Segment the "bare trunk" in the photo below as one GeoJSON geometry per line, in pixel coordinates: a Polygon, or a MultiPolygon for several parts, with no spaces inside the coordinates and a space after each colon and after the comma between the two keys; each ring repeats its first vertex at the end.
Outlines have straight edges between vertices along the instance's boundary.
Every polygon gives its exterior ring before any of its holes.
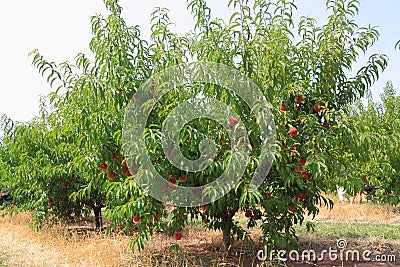
{"type": "Polygon", "coordinates": [[[95,217],[95,229],[101,229],[103,225],[102,220],[101,206],[97,207],[95,207],[93,208],[95,217]]]}
{"type": "Polygon", "coordinates": [[[223,237],[224,251],[227,252],[229,251],[231,244],[232,246],[231,233],[232,228],[231,226],[232,222],[232,218],[231,217],[230,222],[223,222],[225,223],[225,227],[222,229],[223,237]]]}
{"type": "Polygon", "coordinates": [[[223,235],[222,239],[224,247],[224,251],[229,253],[230,248],[233,243],[233,222],[233,217],[236,213],[238,211],[238,207],[234,206],[220,213],[219,214],[219,218],[220,217],[224,225],[222,229],[222,233],[223,235]]]}

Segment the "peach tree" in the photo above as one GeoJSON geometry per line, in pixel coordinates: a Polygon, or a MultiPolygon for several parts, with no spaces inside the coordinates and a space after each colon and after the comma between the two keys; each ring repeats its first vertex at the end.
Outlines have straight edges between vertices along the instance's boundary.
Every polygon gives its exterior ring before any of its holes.
{"type": "MultiPolygon", "coordinates": [[[[225,117],[226,122],[231,126],[241,119],[249,133],[250,154],[247,167],[242,177],[229,193],[214,202],[198,207],[170,207],[164,202],[151,197],[130,179],[111,185],[110,195],[141,195],[115,207],[110,212],[116,224],[131,229],[136,225],[140,231],[132,242],[142,249],[149,234],[160,228],[178,240],[182,238],[181,230],[191,219],[200,219],[208,228],[222,230],[225,249],[229,247],[235,238],[247,237],[247,233],[234,217],[241,210],[247,218],[247,228],[260,225],[263,234],[262,238],[268,246],[296,246],[297,240],[293,225],[304,221],[304,214],[317,215],[320,205],[332,206],[332,202],[321,194],[334,188],[345,148],[337,145],[342,140],[351,140],[351,132],[345,123],[343,111],[363,96],[386,66],[386,57],[382,55],[372,55],[366,65],[358,70],[353,78],[346,73],[358,58],[359,54],[365,52],[377,39],[379,34],[374,27],[359,27],[353,20],[358,11],[358,1],[328,1],[327,6],[331,13],[326,24],[318,28],[313,19],[302,17],[296,29],[293,21],[294,3],[290,1],[280,1],[272,2],[256,1],[251,6],[245,1],[229,1],[229,6],[235,10],[228,22],[218,19],[213,19],[205,1],[188,1],[188,8],[193,15],[195,22],[194,30],[185,35],[174,34],[169,28],[170,23],[167,11],[159,8],[153,13],[152,42],[149,47],[153,73],[177,64],[197,61],[221,63],[237,70],[253,80],[272,107],[276,126],[276,148],[275,161],[263,184],[256,190],[250,190],[249,186],[261,152],[260,130],[252,110],[238,95],[215,84],[188,85],[182,84],[164,96],[155,104],[146,102],[147,98],[137,92],[132,100],[141,103],[145,107],[150,107],[147,128],[143,130],[146,148],[153,166],[170,184],[159,188],[161,194],[171,194],[177,185],[194,187],[213,182],[227,168],[233,145],[224,126],[205,118],[198,118],[188,122],[180,131],[178,143],[182,154],[188,159],[195,160],[204,156],[201,150],[202,140],[211,140],[219,150],[209,168],[197,173],[180,169],[170,162],[168,156],[173,150],[163,149],[163,135],[162,128],[168,115],[184,101],[194,97],[214,99],[228,104],[241,118],[225,117]],[[166,208],[172,214],[163,224],[166,208]]],[[[131,169],[135,174],[132,179],[146,177],[150,184],[152,175],[145,166],[131,169]]],[[[150,78],[144,86],[145,90],[152,91],[163,85],[150,78]]],[[[140,156],[132,157],[132,165],[136,164],[140,156]]],[[[177,121],[184,114],[175,114],[177,121]]]]}
{"type": "Polygon", "coordinates": [[[121,134],[123,114],[123,110],[128,100],[132,98],[136,87],[147,77],[150,67],[149,62],[143,60],[147,55],[147,43],[139,38],[140,33],[137,27],[127,27],[125,23],[120,16],[121,7],[112,1],[107,1],[106,6],[110,12],[106,18],[99,15],[92,17],[92,23],[93,37],[89,45],[94,57],[93,61],[83,54],[77,54],[75,63],[64,62],[60,64],[46,61],[42,55],[35,50],[31,54],[34,64],[42,75],[46,76],[50,84],[55,90],[49,97],[53,116],[57,118],[55,124],[69,130],[72,135],[80,137],[73,142],[79,149],[81,157],[72,158],[68,164],[74,167],[74,172],[80,175],[81,179],[73,192],[69,195],[69,201],[81,204],[92,209],[96,219],[96,227],[102,227],[102,211],[106,207],[111,208],[115,203],[108,201],[107,193],[109,185],[122,181],[131,176],[121,151],[121,134]]]}
{"type": "MultiPolygon", "coordinates": [[[[98,217],[104,206],[112,223],[109,230],[119,227],[128,232],[135,228],[139,230],[133,238],[132,247],[143,249],[147,238],[160,229],[179,240],[183,238],[182,229],[192,220],[199,220],[208,228],[222,230],[225,249],[229,249],[235,239],[248,238],[247,228],[261,226],[263,240],[267,246],[295,247],[297,239],[293,226],[304,221],[305,215],[316,215],[321,205],[332,206],[332,202],[323,195],[336,184],[337,167],[343,159],[343,148],[336,144],[352,135],[344,120],[345,115],[343,111],[362,97],[386,66],[386,58],[382,55],[372,55],[367,63],[353,77],[347,73],[362,53],[375,43],[379,34],[375,27],[359,27],[354,21],[358,8],[358,1],[326,1],[330,14],[325,25],[317,26],[314,19],[302,17],[296,26],[292,15],[296,10],[294,2],[286,0],[262,1],[230,0],[228,4],[233,11],[228,21],[212,17],[205,0],[188,0],[188,9],[194,17],[194,28],[185,35],[172,32],[167,8],[156,8],[152,15],[151,40],[142,40],[138,26],[128,27],[122,17],[122,9],[117,0],[106,0],[105,4],[109,12],[108,17],[96,16],[92,18],[93,40],[89,43],[94,59],[79,53],[74,64],[47,62],[36,50],[32,54],[34,64],[56,90],[50,95],[52,126],[42,126],[37,136],[43,139],[49,133],[51,142],[47,145],[56,149],[64,134],[69,135],[72,150],[67,152],[59,168],[67,168],[68,174],[79,176],[78,182],[68,199],[72,204],[91,206],[98,217]],[[138,87],[151,94],[163,86],[151,77],[167,68],[196,61],[218,63],[231,68],[245,76],[255,84],[270,107],[276,128],[274,161],[257,190],[251,187],[252,178],[263,152],[264,141],[254,107],[248,106],[242,96],[215,83],[178,84],[155,103],[149,103],[138,87]],[[123,152],[127,144],[123,142],[124,113],[132,100],[146,110],[142,115],[148,117],[140,145],[146,149],[152,166],[168,183],[159,189],[159,194],[172,194],[176,186],[197,187],[214,182],[228,167],[236,146],[244,146],[248,153],[243,175],[222,198],[200,206],[174,206],[153,197],[137,182],[152,178],[145,165],[136,165],[141,158],[123,152]],[[218,121],[203,117],[191,118],[177,133],[176,144],[184,158],[194,161],[207,156],[202,149],[205,140],[214,144],[215,150],[207,168],[197,172],[179,168],[170,161],[170,155],[177,151],[165,149],[163,127],[171,113],[178,122],[185,114],[173,112],[182,103],[195,99],[209,99],[223,103],[238,116],[221,116],[218,121]],[[228,132],[235,130],[239,124],[247,130],[248,142],[232,139],[228,132]],[[234,217],[242,210],[247,222],[245,227],[234,217]]],[[[39,159],[35,164],[42,172],[35,177],[48,177],[49,181],[56,178],[51,171],[52,164],[39,159]]],[[[206,102],[196,103],[199,111],[213,112],[206,102]]],[[[50,193],[52,183],[37,186],[38,192],[50,193]]],[[[60,173],[59,177],[68,177],[67,173],[60,173]]],[[[247,88],[250,95],[253,89],[247,88]]]]}
{"type": "Polygon", "coordinates": [[[48,118],[42,110],[43,117],[38,117],[27,123],[17,123],[6,117],[2,117],[2,130],[4,134],[2,142],[1,168],[3,173],[2,178],[6,180],[13,199],[13,204],[20,210],[33,210],[33,225],[36,229],[41,227],[43,220],[53,218],[68,220],[78,219],[89,212],[82,203],[74,203],[69,200],[69,195],[78,188],[81,179],[80,175],[71,163],[73,159],[84,156],[80,147],[76,145],[82,141],[79,135],[69,135],[64,131],[50,122],[52,118],[48,118]]]}
{"type": "Polygon", "coordinates": [[[355,194],[363,189],[364,184],[371,186],[379,186],[378,190],[374,190],[373,195],[380,198],[381,202],[397,205],[399,202],[399,178],[398,169],[399,159],[398,155],[399,141],[399,101],[392,83],[388,82],[381,97],[381,101],[377,103],[373,102],[370,96],[367,106],[360,103],[353,108],[347,117],[348,125],[352,132],[353,141],[349,147],[349,152],[343,164],[348,169],[346,176],[342,176],[339,180],[346,187],[350,193],[353,188],[355,194]]]}
{"type": "Polygon", "coordinates": [[[18,161],[10,160],[11,167],[8,176],[15,179],[15,194],[21,197],[20,209],[31,209],[42,218],[72,217],[70,219],[79,219],[80,211],[94,212],[97,229],[102,226],[102,208],[110,204],[107,200],[107,187],[112,183],[125,179],[131,175],[127,168],[120,150],[120,136],[124,105],[134,94],[135,86],[148,76],[150,62],[143,61],[146,56],[146,42],[138,38],[140,33],[137,28],[127,27],[120,17],[121,8],[111,0],[106,3],[110,12],[106,19],[101,16],[92,16],[93,36],[90,47],[95,59],[90,61],[84,54],[77,55],[74,64],[67,62],[57,63],[48,61],[36,50],[31,52],[33,64],[46,79],[54,91],[48,97],[50,106],[42,112],[40,118],[33,120],[26,125],[14,126],[14,121],[4,125],[8,134],[6,148],[13,157],[22,157],[18,162],[18,166],[13,165],[18,161]],[[16,172],[13,168],[17,168],[22,171],[16,172]],[[71,208],[64,211],[65,206],[71,208]],[[76,206],[80,210],[73,210],[76,206]]]}

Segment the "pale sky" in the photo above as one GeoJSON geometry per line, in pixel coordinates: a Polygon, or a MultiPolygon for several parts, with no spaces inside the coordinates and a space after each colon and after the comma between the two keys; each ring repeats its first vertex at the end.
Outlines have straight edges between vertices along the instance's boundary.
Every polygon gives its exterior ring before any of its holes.
{"type": "MultiPolygon", "coordinates": [[[[30,51],[37,49],[50,61],[60,62],[66,60],[73,61],[75,56],[80,52],[90,54],[88,47],[91,36],[90,17],[97,13],[106,14],[102,0],[70,0],[66,1],[52,0],[22,0],[6,1],[2,0],[0,4],[0,32],[2,37],[0,43],[1,58],[0,63],[0,114],[6,114],[16,121],[27,121],[38,114],[38,105],[39,95],[46,95],[51,91],[45,80],[31,64],[31,59],[27,57],[30,51]]],[[[389,67],[373,87],[374,99],[378,99],[383,87],[388,80],[393,80],[395,87],[400,88],[400,51],[394,51],[395,42],[400,39],[400,22],[399,18],[400,0],[361,0],[360,13],[356,20],[361,26],[370,24],[378,26],[381,34],[380,41],[370,50],[369,55],[373,53],[386,53],[390,58],[389,67]]],[[[171,19],[175,24],[175,31],[184,32],[190,29],[192,24],[190,13],[186,9],[186,0],[139,0],[125,0],[120,2],[124,9],[123,16],[129,25],[140,25],[144,37],[148,37],[150,25],[150,14],[154,6],[161,6],[168,7],[171,12],[171,19]]],[[[295,14],[296,18],[306,15],[316,18],[319,24],[326,22],[325,0],[296,0],[298,8],[295,14]]],[[[228,13],[226,6],[227,0],[207,0],[215,17],[226,17],[228,13]]],[[[366,62],[367,57],[362,57],[360,63],[366,62]]]]}

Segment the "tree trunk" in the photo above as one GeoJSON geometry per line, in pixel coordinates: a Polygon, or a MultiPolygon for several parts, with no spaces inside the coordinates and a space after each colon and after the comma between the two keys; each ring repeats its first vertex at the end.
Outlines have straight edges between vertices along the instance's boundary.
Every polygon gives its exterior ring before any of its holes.
{"type": "Polygon", "coordinates": [[[238,206],[232,206],[222,211],[217,212],[217,217],[221,218],[221,219],[223,223],[222,232],[223,236],[222,239],[224,247],[225,248],[223,248],[225,252],[229,253],[230,247],[233,243],[233,234],[232,230],[234,225],[233,222],[233,217],[239,209],[238,206]]]}
{"type": "Polygon", "coordinates": [[[102,220],[101,206],[97,207],[95,207],[93,208],[95,217],[95,229],[101,229],[103,225],[102,220]]]}
{"type": "Polygon", "coordinates": [[[232,246],[231,236],[232,222],[232,218],[230,218],[230,221],[224,221],[225,225],[222,230],[223,238],[224,251],[227,252],[229,251],[231,244],[232,246]]]}

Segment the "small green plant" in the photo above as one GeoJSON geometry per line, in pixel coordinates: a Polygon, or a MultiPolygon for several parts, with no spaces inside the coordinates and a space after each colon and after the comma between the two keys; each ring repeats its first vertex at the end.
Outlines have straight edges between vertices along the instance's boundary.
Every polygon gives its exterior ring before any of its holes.
{"type": "Polygon", "coordinates": [[[3,254],[0,254],[0,267],[5,267],[9,266],[8,263],[3,254]]]}

